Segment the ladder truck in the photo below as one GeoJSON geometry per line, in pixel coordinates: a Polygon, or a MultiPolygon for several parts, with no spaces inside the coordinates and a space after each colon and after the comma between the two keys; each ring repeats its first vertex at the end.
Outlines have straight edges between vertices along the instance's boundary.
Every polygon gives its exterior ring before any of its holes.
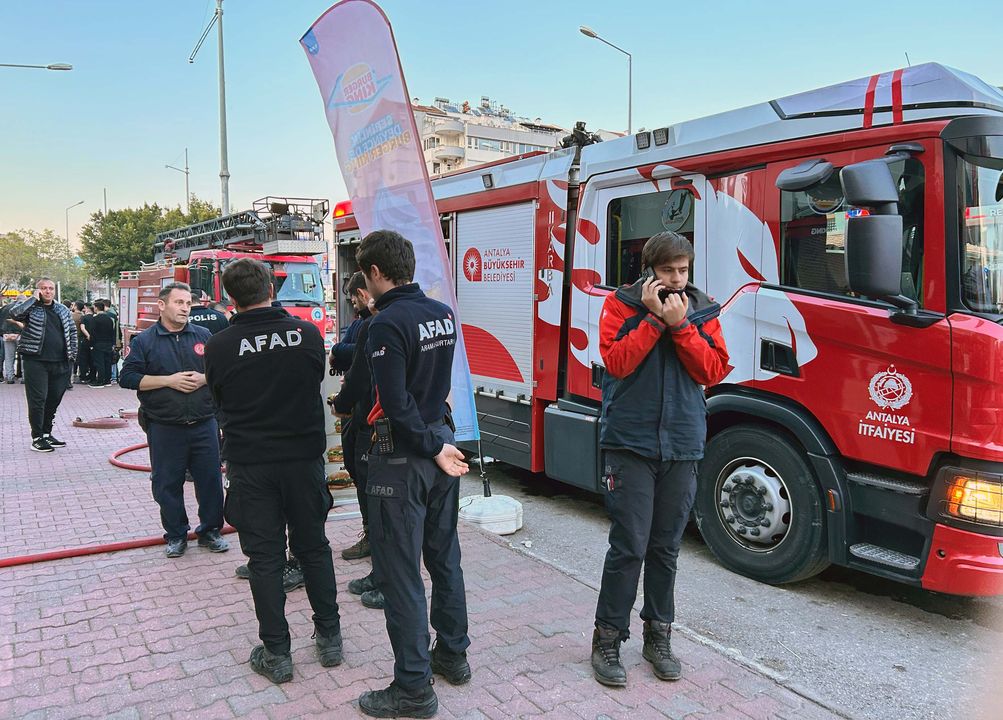
{"type": "Polygon", "coordinates": [[[154,324],[159,319],[158,296],[161,289],[172,282],[184,282],[191,286],[195,303],[206,297],[209,302],[233,305],[222,284],[221,275],[229,262],[246,257],[262,260],[272,272],[276,301],[292,315],[311,322],[324,335],[326,318],[321,269],[317,258],[327,251],[323,225],[328,209],[328,200],[322,199],[267,196],[255,201],[250,209],[160,233],[155,238],[153,263],[144,263],[138,270],[122,271],[119,283],[119,302],[124,351],[127,356],[131,338],[154,324]]]}

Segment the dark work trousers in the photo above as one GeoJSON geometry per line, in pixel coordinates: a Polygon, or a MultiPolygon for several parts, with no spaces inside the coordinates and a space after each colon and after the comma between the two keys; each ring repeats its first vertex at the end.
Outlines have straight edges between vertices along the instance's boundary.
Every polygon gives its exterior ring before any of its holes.
{"type": "Polygon", "coordinates": [[[190,425],[169,425],[151,421],[146,425],[152,471],[151,477],[153,497],[159,505],[165,540],[180,539],[186,537],[190,529],[184,498],[185,473],[187,469],[194,482],[200,523],[195,532],[200,535],[209,530],[221,530],[223,525],[223,495],[220,465],[218,424],[214,418],[190,425]]]}
{"type": "Polygon", "coordinates": [[[606,505],[611,521],[608,551],[606,555],[595,622],[621,631],[625,639],[629,630],[631,610],[635,601],[642,563],[644,567],[644,602],[641,619],[671,623],[674,618],[674,588],[680,544],[694,501],[696,489],[696,461],[665,461],[649,460],[629,451],[609,450],[603,452],[605,476],[613,478],[613,490],[606,490],[606,505]]]}
{"type": "Polygon", "coordinates": [[[69,361],[44,361],[25,354],[22,358],[22,369],[24,377],[29,424],[31,429],[32,438],[36,439],[52,432],[54,417],[69,383],[70,367],[69,361]]]}
{"type": "Polygon", "coordinates": [[[326,638],[340,633],[340,621],[333,561],[325,526],[333,500],[326,484],[324,458],[273,463],[240,464],[229,462],[227,468],[226,520],[238,530],[242,552],[248,557],[249,582],[259,626],[259,638],[271,653],[282,654],[290,652],[290,635],[284,612],[286,595],[283,589],[283,571],[286,560],[286,529],[288,525],[289,549],[298,561],[303,574],[316,632],[326,638]]]}
{"type": "Polygon", "coordinates": [[[370,453],[367,485],[370,518],[369,535],[377,581],[385,599],[386,626],[395,656],[394,675],[396,684],[407,691],[427,685],[431,676],[429,650],[430,640],[429,619],[441,646],[452,652],[462,652],[469,646],[467,609],[457,529],[459,479],[444,474],[433,460],[399,452],[384,456],[370,453]],[[432,580],[431,613],[429,618],[420,566],[422,557],[432,580]]]}
{"type": "Polygon", "coordinates": [[[356,488],[357,496],[364,529],[369,526],[368,513],[368,499],[366,493],[366,478],[368,474],[368,449],[371,443],[369,427],[365,425],[360,432],[358,423],[350,418],[343,427],[342,442],[345,467],[353,481],[356,488]]]}
{"type": "Polygon", "coordinates": [[[92,368],[92,360],[91,347],[89,341],[80,333],[79,340],[77,360],[76,359],[78,377],[81,382],[88,382],[93,379],[92,368]]]}
{"type": "Polygon", "coordinates": [[[111,383],[111,369],[112,363],[113,343],[94,343],[91,351],[93,364],[95,369],[93,381],[97,384],[104,385],[111,383]]]}

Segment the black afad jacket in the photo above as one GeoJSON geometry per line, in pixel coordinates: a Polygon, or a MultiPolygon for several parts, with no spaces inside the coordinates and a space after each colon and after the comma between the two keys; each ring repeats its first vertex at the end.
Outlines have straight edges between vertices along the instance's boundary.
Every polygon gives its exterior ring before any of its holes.
{"type": "Polygon", "coordinates": [[[223,458],[242,464],[321,459],[326,446],[325,420],[321,386],[325,371],[325,351],[323,339],[313,324],[290,316],[283,308],[267,307],[241,312],[234,316],[230,326],[212,336],[206,350],[206,380],[218,408],[223,434],[223,458]]]}

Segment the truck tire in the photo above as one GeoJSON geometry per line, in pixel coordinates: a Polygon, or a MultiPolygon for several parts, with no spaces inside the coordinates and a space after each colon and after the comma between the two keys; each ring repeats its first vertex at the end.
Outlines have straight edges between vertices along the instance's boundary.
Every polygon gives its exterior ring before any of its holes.
{"type": "Polygon", "coordinates": [[[817,482],[802,449],[780,432],[760,426],[744,425],[725,429],[710,440],[699,469],[695,511],[698,526],[707,545],[721,564],[732,571],[769,584],[789,583],[814,576],[828,566],[825,512],[817,482]]]}

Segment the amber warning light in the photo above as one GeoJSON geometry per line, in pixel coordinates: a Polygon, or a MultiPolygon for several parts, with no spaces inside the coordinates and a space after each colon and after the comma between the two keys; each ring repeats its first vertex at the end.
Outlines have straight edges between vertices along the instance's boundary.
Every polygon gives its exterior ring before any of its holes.
{"type": "Polygon", "coordinates": [[[333,210],[332,216],[336,219],[344,217],[347,215],[352,214],[352,204],[351,200],[346,200],[337,203],[333,210]]]}

